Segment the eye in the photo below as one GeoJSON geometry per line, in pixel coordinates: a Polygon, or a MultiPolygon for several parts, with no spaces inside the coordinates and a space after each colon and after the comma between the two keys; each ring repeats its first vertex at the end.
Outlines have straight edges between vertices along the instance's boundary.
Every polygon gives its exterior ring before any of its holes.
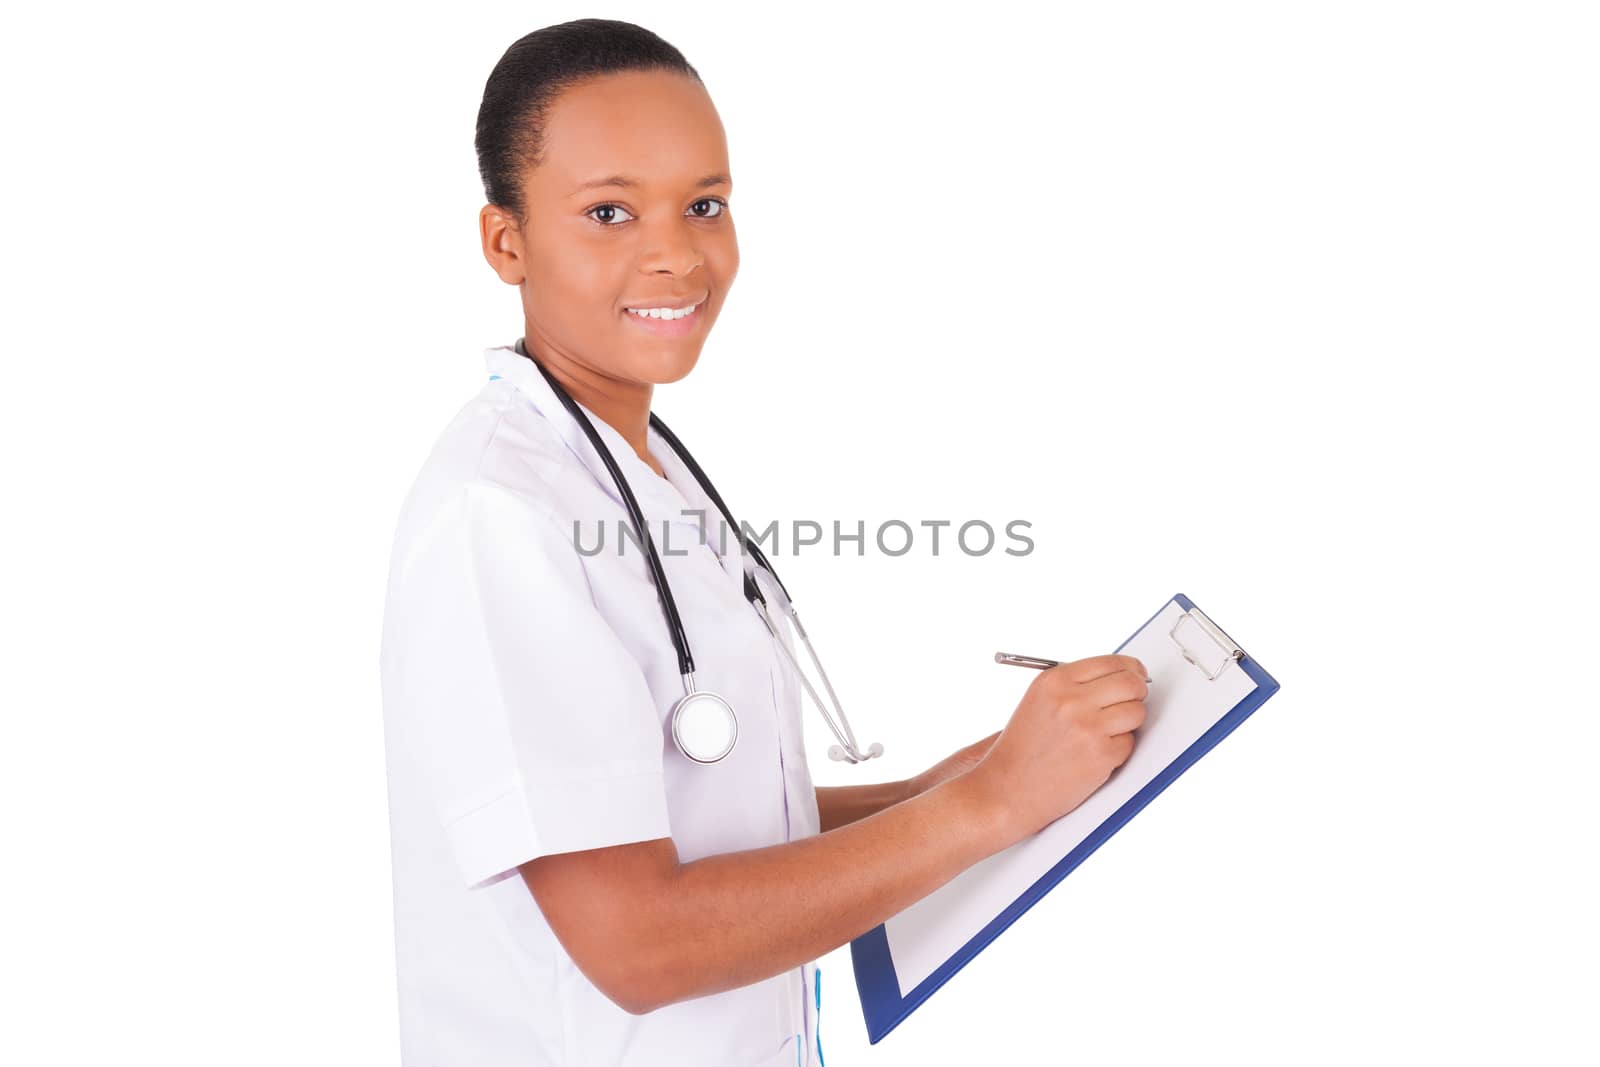
{"type": "MultiPolygon", "coordinates": [[[[609,203],[598,205],[584,214],[594,217],[596,212],[609,211],[626,211],[620,205],[609,203]]],[[[596,218],[596,221],[607,227],[620,224],[603,219],[596,218]]],[[[629,215],[630,220],[633,217],[629,215]]]]}
{"type": "MultiPolygon", "coordinates": [[[[626,221],[635,218],[617,203],[604,203],[588,210],[585,214],[594,219],[604,228],[619,226],[626,221]],[[627,218],[618,220],[615,215],[599,216],[599,212],[622,212],[627,218]]],[[[710,219],[722,216],[727,209],[727,201],[718,197],[708,197],[696,201],[691,207],[689,212],[694,218],[710,219]],[[716,210],[701,212],[700,205],[716,205],[716,210]]]]}

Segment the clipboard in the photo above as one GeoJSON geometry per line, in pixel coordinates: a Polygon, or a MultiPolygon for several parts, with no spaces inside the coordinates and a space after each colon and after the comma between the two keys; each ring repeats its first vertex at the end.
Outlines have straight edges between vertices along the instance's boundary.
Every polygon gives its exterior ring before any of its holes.
{"type": "Polygon", "coordinates": [[[870,1042],[876,1044],[1188,768],[1224,738],[1277,691],[1280,685],[1185,596],[1177,593],[1115,650],[1139,657],[1152,677],[1145,724],[1140,727],[1133,753],[1092,796],[1036,834],[968,868],[945,885],[851,942],[851,957],[870,1042]]]}

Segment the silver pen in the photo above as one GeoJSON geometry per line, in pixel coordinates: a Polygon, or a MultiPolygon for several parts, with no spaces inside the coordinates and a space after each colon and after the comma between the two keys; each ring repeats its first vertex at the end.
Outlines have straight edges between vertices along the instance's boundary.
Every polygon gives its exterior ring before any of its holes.
{"type": "MultiPolygon", "coordinates": [[[[1010,653],[995,652],[995,662],[1002,664],[1033,668],[1041,670],[1060,665],[1061,661],[1010,653]]],[[[1148,685],[1152,680],[1148,675],[1145,679],[1148,685]]]]}

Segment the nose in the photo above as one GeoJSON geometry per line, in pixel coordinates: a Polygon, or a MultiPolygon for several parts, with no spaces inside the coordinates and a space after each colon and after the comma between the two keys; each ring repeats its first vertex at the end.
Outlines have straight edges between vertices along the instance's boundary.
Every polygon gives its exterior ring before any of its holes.
{"type": "Polygon", "coordinates": [[[677,276],[684,276],[704,263],[704,256],[699,248],[696,236],[685,218],[664,223],[650,230],[641,266],[647,272],[664,272],[677,276]]]}

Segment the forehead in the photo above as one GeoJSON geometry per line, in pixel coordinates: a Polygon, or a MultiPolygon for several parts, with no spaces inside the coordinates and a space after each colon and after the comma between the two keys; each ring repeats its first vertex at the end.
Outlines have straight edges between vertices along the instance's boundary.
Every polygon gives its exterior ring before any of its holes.
{"type": "Polygon", "coordinates": [[[529,177],[529,193],[548,198],[567,198],[584,182],[619,174],[637,179],[645,190],[680,192],[711,173],[728,173],[726,141],[720,118],[702,84],[674,72],[650,71],[607,75],[586,80],[559,93],[546,116],[543,158],[529,177]]]}

